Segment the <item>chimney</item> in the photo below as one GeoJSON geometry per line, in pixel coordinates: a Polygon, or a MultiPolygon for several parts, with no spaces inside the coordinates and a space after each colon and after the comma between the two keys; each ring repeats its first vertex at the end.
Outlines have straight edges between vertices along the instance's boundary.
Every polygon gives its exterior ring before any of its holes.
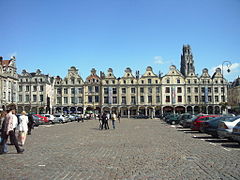
{"type": "Polygon", "coordinates": [[[3,60],[3,58],[4,57],[0,56],[0,60],[3,60]]]}

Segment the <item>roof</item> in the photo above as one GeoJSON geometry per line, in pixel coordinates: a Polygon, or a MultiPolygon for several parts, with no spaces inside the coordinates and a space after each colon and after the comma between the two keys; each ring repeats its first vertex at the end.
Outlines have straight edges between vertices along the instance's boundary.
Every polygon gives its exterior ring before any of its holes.
{"type": "Polygon", "coordinates": [[[0,64],[3,66],[9,66],[9,65],[12,60],[0,60],[0,64]]]}

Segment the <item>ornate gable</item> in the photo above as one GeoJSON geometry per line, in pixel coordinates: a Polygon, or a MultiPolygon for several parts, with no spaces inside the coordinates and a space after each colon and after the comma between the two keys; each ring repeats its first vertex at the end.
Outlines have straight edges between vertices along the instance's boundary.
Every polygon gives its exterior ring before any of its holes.
{"type": "Polygon", "coordinates": [[[151,66],[148,66],[146,69],[146,71],[142,76],[141,78],[147,78],[152,77],[150,78],[157,77],[158,77],[153,71],[151,66]]]}
{"type": "Polygon", "coordinates": [[[132,73],[132,71],[129,67],[127,68],[126,68],[124,76],[122,78],[130,79],[135,78],[132,73]]]}

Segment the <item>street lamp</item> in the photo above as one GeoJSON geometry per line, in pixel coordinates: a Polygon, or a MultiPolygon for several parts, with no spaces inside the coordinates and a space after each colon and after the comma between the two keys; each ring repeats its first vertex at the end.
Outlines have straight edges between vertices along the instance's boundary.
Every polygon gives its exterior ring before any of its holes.
{"type": "Polygon", "coordinates": [[[232,64],[230,61],[223,61],[222,66],[222,78],[223,92],[223,105],[226,106],[225,101],[226,101],[225,94],[224,78],[224,69],[223,68],[225,64],[227,68],[227,70],[228,74],[230,72],[230,68],[232,64]]]}

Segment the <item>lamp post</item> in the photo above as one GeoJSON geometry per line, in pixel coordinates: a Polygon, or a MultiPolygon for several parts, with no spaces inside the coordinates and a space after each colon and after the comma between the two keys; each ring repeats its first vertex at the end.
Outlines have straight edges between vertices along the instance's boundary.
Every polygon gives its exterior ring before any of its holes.
{"type": "Polygon", "coordinates": [[[224,78],[224,68],[223,70],[225,64],[227,68],[227,72],[229,73],[230,72],[230,68],[232,64],[230,61],[223,61],[222,66],[222,78],[223,92],[223,102],[224,106],[226,106],[225,101],[226,103],[225,93],[224,78]]]}

